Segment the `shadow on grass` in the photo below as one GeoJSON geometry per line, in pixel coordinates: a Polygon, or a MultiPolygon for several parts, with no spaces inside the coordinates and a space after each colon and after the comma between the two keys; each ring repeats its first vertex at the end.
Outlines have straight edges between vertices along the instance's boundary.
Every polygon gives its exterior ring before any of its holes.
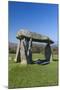
{"type": "Polygon", "coordinates": [[[35,61],[34,60],[32,64],[38,64],[45,65],[51,63],[47,60],[41,60],[39,59],[35,61]]]}

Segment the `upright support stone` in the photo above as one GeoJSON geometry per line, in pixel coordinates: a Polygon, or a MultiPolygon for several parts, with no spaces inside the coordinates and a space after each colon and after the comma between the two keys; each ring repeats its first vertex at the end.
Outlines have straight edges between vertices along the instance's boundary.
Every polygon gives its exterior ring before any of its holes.
{"type": "Polygon", "coordinates": [[[27,53],[26,48],[26,42],[25,38],[21,38],[20,46],[20,50],[21,60],[21,64],[27,64],[27,57],[26,54],[27,56],[26,51],[27,53]]]}
{"type": "Polygon", "coordinates": [[[53,59],[53,56],[51,52],[50,61],[51,63],[53,59]]]}
{"type": "Polygon", "coordinates": [[[28,64],[31,64],[32,62],[32,38],[30,38],[29,43],[29,45],[27,53],[28,60],[28,64]]]}
{"type": "Polygon", "coordinates": [[[20,41],[17,46],[16,56],[15,61],[16,62],[20,62],[21,61],[20,54],[20,41]]]}
{"type": "Polygon", "coordinates": [[[51,58],[52,60],[51,55],[52,55],[51,50],[50,44],[48,43],[45,48],[45,55],[46,61],[50,62],[51,58]]]}

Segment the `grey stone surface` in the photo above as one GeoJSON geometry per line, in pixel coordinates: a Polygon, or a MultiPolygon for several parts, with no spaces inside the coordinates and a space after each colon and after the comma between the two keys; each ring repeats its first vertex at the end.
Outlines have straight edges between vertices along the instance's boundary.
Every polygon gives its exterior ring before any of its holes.
{"type": "Polygon", "coordinates": [[[30,65],[32,62],[32,39],[30,37],[28,48],[27,52],[28,62],[30,65]]]}
{"type": "Polygon", "coordinates": [[[51,41],[49,37],[39,34],[35,33],[36,32],[31,32],[27,30],[23,29],[22,29],[17,33],[16,37],[19,38],[23,37],[32,38],[32,41],[38,42],[42,42],[49,43],[47,42],[53,43],[52,39],[51,41]]]}
{"type": "Polygon", "coordinates": [[[27,64],[27,58],[26,51],[27,53],[26,48],[26,42],[25,38],[22,38],[20,44],[20,50],[21,60],[21,64],[27,64]]]}
{"type": "Polygon", "coordinates": [[[52,62],[53,58],[52,52],[51,51],[50,62],[52,62]]]}
{"type": "Polygon", "coordinates": [[[15,61],[16,62],[20,62],[21,60],[20,49],[20,40],[17,46],[16,56],[15,61]]]}
{"type": "Polygon", "coordinates": [[[52,51],[51,53],[51,48],[49,44],[47,44],[45,48],[45,57],[47,61],[49,61],[53,58],[51,58],[52,51]]]}

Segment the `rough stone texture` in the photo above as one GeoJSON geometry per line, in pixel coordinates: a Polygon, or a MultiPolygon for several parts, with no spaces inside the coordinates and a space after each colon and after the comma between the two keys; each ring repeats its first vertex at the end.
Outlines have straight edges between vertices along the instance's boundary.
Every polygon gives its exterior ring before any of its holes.
{"type": "Polygon", "coordinates": [[[26,43],[25,38],[22,38],[20,44],[20,50],[21,60],[21,64],[27,64],[27,54],[26,47],[26,43]]]}
{"type": "Polygon", "coordinates": [[[52,54],[51,52],[50,61],[51,63],[53,59],[52,54]]]}
{"type": "Polygon", "coordinates": [[[15,61],[16,62],[20,62],[21,60],[20,56],[21,58],[20,51],[20,41],[17,46],[16,56],[15,61]]]}
{"type": "Polygon", "coordinates": [[[51,48],[49,44],[47,44],[45,48],[45,56],[46,60],[50,62],[51,56],[51,48]]]}
{"type": "Polygon", "coordinates": [[[30,37],[28,48],[27,52],[28,62],[30,65],[32,62],[32,39],[30,37]]]}
{"type": "Polygon", "coordinates": [[[48,37],[40,34],[34,33],[36,32],[31,32],[27,30],[21,29],[17,34],[16,36],[17,38],[26,37],[29,39],[30,38],[32,38],[32,41],[38,42],[42,42],[49,43],[47,42],[52,43],[54,42],[48,38],[50,37],[48,37]]]}

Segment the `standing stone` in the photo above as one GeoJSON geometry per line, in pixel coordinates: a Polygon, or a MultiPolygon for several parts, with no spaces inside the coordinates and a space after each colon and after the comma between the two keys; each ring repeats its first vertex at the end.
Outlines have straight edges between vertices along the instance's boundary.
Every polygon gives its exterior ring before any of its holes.
{"type": "Polygon", "coordinates": [[[20,44],[20,50],[21,60],[21,64],[27,64],[27,60],[26,53],[27,52],[26,49],[26,42],[25,38],[22,38],[20,44]]]}
{"type": "Polygon", "coordinates": [[[17,46],[16,56],[15,61],[16,62],[20,62],[21,61],[20,54],[20,41],[17,46]]]}
{"type": "Polygon", "coordinates": [[[48,43],[45,48],[45,57],[48,62],[50,62],[51,56],[51,48],[49,43],[48,43]]]}
{"type": "Polygon", "coordinates": [[[32,62],[32,38],[30,38],[29,43],[28,51],[27,51],[28,63],[31,64],[32,62]]]}
{"type": "Polygon", "coordinates": [[[52,54],[51,52],[50,61],[51,63],[53,58],[52,54]]]}

